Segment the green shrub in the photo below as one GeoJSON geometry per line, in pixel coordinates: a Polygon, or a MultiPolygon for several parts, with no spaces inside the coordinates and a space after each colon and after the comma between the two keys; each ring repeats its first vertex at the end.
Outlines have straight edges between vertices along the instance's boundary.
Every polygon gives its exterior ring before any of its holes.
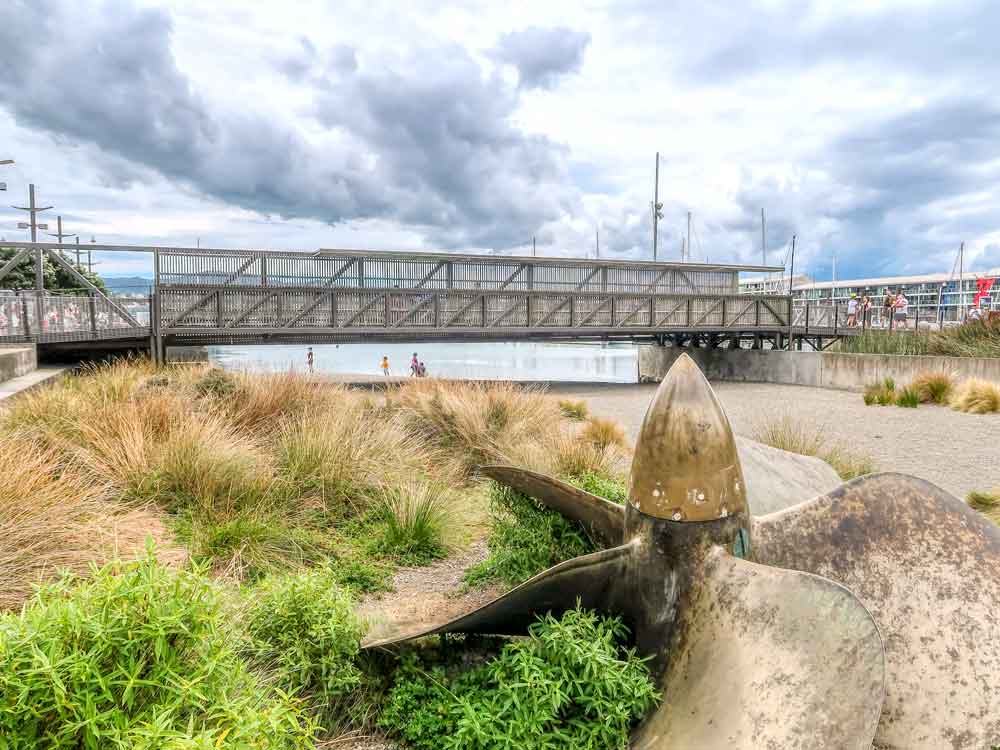
{"type": "Polygon", "coordinates": [[[274,674],[278,685],[284,692],[305,697],[312,703],[324,707],[358,687],[363,676],[354,663],[364,630],[353,614],[352,600],[348,592],[340,588],[338,572],[331,568],[320,568],[297,574],[269,577],[250,592],[246,614],[247,652],[250,662],[254,667],[274,674]]]}
{"type": "Polygon", "coordinates": [[[603,750],[626,747],[630,727],[659,700],[644,661],[622,646],[628,631],[619,619],[603,617],[578,608],[565,613],[559,620],[549,614],[530,628],[528,637],[508,644],[499,655],[488,663],[452,676],[442,667],[426,663],[413,654],[403,660],[379,722],[384,729],[420,750],[498,750],[512,748],[548,748],[552,750],[603,750]]]}
{"type": "Polygon", "coordinates": [[[569,419],[580,421],[587,419],[589,415],[589,408],[585,400],[573,400],[565,399],[559,401],[559,409],[563,416],[569,419]]]}
{"type": "Polygon", "coordinates": [[[883,388],[887,391],[895,391],[895,383],[894,379],[890,377],[886,377],[883,381],[883,388]]]}
{"type": "Polygon", "coordinates": [[[905,408],[916,408],[921,402],[919,393],[913,388],[908,386],[902,389],[896,396],[896,405],[905,408]]]}
{"type": "Polygon", "coordinates": [[[488,542],[489,557],[468,570],[465,577],[466,583],[475,584],[487,581],[498,581],[511,586],[516,585],[559,562],[591,552],[597,549],[581,526],[558,513],[542,506],[535,500],[501,485],[494,485],[491,494],[492,525],[488,542]]]}
{"type": "Polygon", "coordinates": [[[177,571],[162,566],[151,556],[132,564],[110,563],[84,580],[66,578],[42,588],[21,614],[0,617],[0,746],[11,749],[114,748],[209,748],[213,747],[286,749],[311,747],[316,729],[297,701],[269,689],[245,668],[227,624],[218,589],[199,570],[177,571]]]}
{"type": "Polygon", "coordinates": [[[588,492],[621,505],[625,504],[627,497],[627,489],[624,483],[619,479],[592,472],[588,472],[580,476],[573,476],[568,479],[569,483],[588,492]]]}

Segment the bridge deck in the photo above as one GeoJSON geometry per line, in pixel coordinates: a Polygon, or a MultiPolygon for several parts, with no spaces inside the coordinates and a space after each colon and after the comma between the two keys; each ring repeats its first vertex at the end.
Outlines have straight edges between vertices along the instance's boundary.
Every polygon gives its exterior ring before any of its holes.
{"type": "MultiPolygon", "coordinates": [[[[731,265],[411,253],[381,253],[333,250],[304,253],[252,250],[216,250],[95,246],[95,250],[153,252],[155,275],[152,297],[111,297],[95,289],[87,296],[0,293],[0,341],[47,343],[151,339],[155,352],[172,343],[239,343],[297,341],[600,339],[724,338],[770,337],[779,343],[798,336],[820,338],[845,335],[843,312],[831,307],[802,316],[787,296],[738,294],[739,271],[775,269],[731,265]]],[[[20,258],[43,250],[66,267],[57,244],[15,245],[20,258]]]]}

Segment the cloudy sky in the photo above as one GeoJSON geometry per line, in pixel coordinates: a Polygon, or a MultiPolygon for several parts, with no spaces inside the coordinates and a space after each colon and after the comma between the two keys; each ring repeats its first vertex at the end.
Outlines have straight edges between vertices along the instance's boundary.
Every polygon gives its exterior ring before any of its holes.
{"type": "MultiPolygon", "coordinates": [[[[0,171],[10,188],[4,203],[25,201],[28,181],[36,183],[40,202],[55,205],[69,230],[109,243],[291,248],[455,249],[524,254],[536,236],[540,254],[587,255],[600,231],[602,256],[650,257],[654,152],[660,151],[661,257],[678,258],[688,210],[692,212],[694,259],[760,262],[760,209],[768,212],[768,261],[783,264],[791,234],[798,235],[796,267],[827,280],[836,254],[839,277],[950,270],[959,242],[965,240],[969,265],[1000,267],[1000,2],[844,0],[822,2],[622,0],[507,0],[502,3],[358,0],[212,0],[1,0],[0,5],[0,157],[18,160],[0,171]]],[[[103,272],[141,270],[141,260],[106,257],[103,272]]],[[[21,238],[14,210],[2,209],[0,235],[21,238]]]]}

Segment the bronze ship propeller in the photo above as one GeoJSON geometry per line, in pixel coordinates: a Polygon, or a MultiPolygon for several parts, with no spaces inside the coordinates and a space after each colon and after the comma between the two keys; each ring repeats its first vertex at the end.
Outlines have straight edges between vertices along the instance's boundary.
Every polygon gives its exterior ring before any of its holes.
{"type": "Polygon", "coordinates": [[[629,746],[635,750],[869,750],[979,750],[1000,744],[1000,530],[956,498],[923,480],[900,474],[877,474],[848,482],[829,493],[759,517],[751,517],[744,477],[731,428],[713,391],[693,361],[683,354],[667,374],[646,414],[636,446],[626,505],[622,507],[546,476],[512,466],[484,467],[483,472],[581,523],[606,549],[558,564],[480,608],[453,621],[363,644],[371,649],[437,633],[523,634],[539,614],[563,612],[577,605],[622,616],[632,629],[639,653],[647,657],[664,700],[635,729],[629,746]]]}

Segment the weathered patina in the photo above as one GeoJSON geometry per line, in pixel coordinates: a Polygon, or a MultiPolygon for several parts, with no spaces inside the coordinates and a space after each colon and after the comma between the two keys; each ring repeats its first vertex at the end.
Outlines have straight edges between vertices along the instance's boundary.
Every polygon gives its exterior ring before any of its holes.
{"type": "Polygon", "coordinates": [[[539,474],[514,467],[484,467],[484,472],[578,521],[601,543],[619,545],[554,566],[481,608],[458,619],[367,644],[374,648],[433,633],[458,632],[521,634],[541,613],[561,613],[577,604],[624,617],[664,696],[661,705],[637,727],[630,745],[637,750],[704,748],[868,750],[872,745],[897,750],[975,750],[1000,743],[1000,614],[1000,531],[943,491],[912,477],[881,475],[851,482],[830,494],[751,520],[739,458],[729,424],[708,383],[690,359],[682,355],[669,372],[652,403],[637,442],[627,504],[623,508],[539,474]]]}

